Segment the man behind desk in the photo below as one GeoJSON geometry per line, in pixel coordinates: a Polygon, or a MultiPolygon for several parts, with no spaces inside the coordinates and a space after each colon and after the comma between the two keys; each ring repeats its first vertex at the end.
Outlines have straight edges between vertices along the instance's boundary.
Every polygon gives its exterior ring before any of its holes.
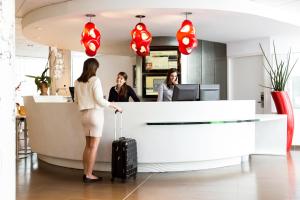
{"type": "Polygon", "coordinates": [[[159,86],[158,91],[158,96],[157,101],[172,101],[172,100],[174,85],[177,85],[178,83],[178,76],[177,69],[173,68],[170,68],[167,73],[167,77],[165,81],[159,86]]]}

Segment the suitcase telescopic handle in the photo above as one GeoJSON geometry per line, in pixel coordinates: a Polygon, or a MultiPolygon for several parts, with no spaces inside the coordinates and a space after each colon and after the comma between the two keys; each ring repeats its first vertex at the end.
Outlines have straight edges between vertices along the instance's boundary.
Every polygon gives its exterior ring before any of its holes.
{"type": "Polygon", "coordinates": [[[114,120],[114,140],[118,139],[117,138],[117,114],[120,113],[120,137],[122,137],[123,125],[122,126],[123,118],[122,120],[123,116],[122,112],[115,111],[114,120]]]}

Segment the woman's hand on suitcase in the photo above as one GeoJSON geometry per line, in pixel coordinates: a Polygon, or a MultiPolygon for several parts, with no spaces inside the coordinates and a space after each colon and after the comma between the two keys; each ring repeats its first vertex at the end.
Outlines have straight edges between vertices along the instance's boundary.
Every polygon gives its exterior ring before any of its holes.
{"type": "Polygon", "coordinates": [[[123,109],[118,106],[118,105],[113,102],[111,102],[111,107],[113,107],[114,108],[116,112],[121,112],[122,114],[123,110],[123,109]]]}
{"type": "Polygon", "coordinates": [[[118,112],[122,113],[123,111],[123,109],[119,107],[117,107],[116,110],[116,112],[118,112]]]}

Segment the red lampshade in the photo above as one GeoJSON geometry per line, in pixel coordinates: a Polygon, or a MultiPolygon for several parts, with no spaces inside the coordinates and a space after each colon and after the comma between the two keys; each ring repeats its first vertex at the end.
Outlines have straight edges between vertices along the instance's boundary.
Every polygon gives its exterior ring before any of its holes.
{"type": "Polygon", "coordinates": [[[148,31],[146,26],[142,23],[138,23],[135,27],[131,32],[132,42],[131,40],[130,46],[135,52],[138,55],[143,57],[149,55],[150,51],[150,44],[152,40],[152,37],[150,32],[148,31]]]}
{"type": "Polygon", "coordinates": [[[94,23],[90,22],[89,22],[85,24],[83,31],[81,35],[81,44],[84,46],[86,54],[89,56],[95,56],[100,46],[100,41],[101,35],[99,31],[100,30],[97,30],[94,23]]]}
{"type": "Polygon", "coordinates": [[[198,42],[195,34],[195,29],[191,21],[189,20],[184,20],[182,24],[180,29],[177,31],[177,35],[176,35],[179,45],[179,50],[182,54],[189,55],[195,47],[197,47],[198,42]]]}

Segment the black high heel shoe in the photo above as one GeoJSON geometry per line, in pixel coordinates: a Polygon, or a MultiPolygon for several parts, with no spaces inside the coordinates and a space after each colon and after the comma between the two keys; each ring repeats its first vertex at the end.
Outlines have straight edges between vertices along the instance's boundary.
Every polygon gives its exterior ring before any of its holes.
{"type": "Polygon", "coordinates": [[[86,183],[92,183],[96,182],[104,180],[103,179],[102,177],[98,177],[95,179],[88,178],[86,175],[83,175],[83,182],[86,183]]]}

